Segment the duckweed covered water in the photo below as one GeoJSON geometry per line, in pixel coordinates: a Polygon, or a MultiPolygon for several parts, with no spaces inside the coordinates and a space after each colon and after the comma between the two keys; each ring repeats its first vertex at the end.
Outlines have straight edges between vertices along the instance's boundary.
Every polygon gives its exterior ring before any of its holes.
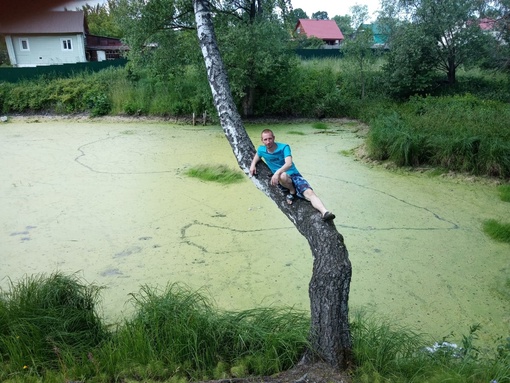
{"type": "MultiPolygon", "coordinates": [[[[68,273],[77,272],[89,282],[105,286],[102,296],[105,316],[112,320],[131,314],[132,307],[126,306],[130,293],[138,291],[140,285],[163,286],[170,282],[184,282],[194,288],[201,288],[214,299],[220,308],[233,309],[288,305],[308,310],[308,284],[311,276],[312,260],[307,242],[272,202],[248,181],[225,186],[185,176],[186,169],[203,164],[237,166],[229,145],[218,126],[193,127],[146,121],[114,122],[77,119],[60,121],[27,119],[0,124],[0,249],[1,255],[0,286],[7,287],[9,277],[14,282],[25,274],[50,273],[57,270],[68,273]]],[[[509,273],[510,246],[490,240],[482,231],[482,221],[489,219],[509,220],[510,204],[500,200],[495,186],[416,174],[400,174],[364,164],[345,154],[363,141],[347,127],[336,124],[326,131],[313,129],[311,124],[273,126],[277,141],[290,142],[296,164],[329,209],[335,212],[337,229],[344,235],[353,266],[350,300],[351,309],[363,308],[375,311],[439,340],[452,333],[457,341],[475,323],[482,324],[481,339],[488,344],[510,334],[510,304],[499,292],[509,273]],[[304,135],[290,134],[300,130],[304,135]]],[[[247,128],[257,146],[263,126],[247,128]]]]}

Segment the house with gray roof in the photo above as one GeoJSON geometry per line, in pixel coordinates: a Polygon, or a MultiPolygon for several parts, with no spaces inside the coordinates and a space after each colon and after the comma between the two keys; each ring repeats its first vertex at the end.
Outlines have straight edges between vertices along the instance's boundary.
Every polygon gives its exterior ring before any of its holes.
{"type": "Polygon", "coordinates": [[[0,35],[4,36],[11,65],[18,67],[28,67],[86,62],[86,44],[85,39],[87,28],[83,11],[56,11],[52,12],[42,12],[29,15],[21,19],[4,20],[0,22],[0,35]]]}

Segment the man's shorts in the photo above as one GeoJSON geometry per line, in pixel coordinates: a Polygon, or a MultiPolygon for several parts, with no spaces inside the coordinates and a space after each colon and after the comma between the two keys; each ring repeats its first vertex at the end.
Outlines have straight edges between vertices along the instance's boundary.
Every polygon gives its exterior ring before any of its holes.
{"type": "Polygon", "coordinates": [[[311,189],[313,190],[308,182],[304,179],[302,175],[298,173],[294,174],[290,176],[295,188],[296,188],[296,193],[299,198],[305,198],[303,194],[307,189],[311,189]]]}

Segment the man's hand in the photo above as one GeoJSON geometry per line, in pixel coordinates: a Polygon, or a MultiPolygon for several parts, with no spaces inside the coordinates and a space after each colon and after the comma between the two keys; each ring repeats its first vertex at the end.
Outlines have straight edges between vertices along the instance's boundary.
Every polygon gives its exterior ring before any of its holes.
{"type": "Polygon", "coordinates": [[[271,185],[275,186],[279,184],[279,181],[280,175],[278,172],[274,174],[273,175],[271,178],[271,185]]]}

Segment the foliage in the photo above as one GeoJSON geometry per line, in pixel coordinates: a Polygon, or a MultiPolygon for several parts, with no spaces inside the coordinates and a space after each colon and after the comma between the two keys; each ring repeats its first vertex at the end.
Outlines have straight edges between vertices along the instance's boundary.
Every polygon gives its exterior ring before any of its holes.
{"type": "MultiPolygon", "coordinates": [[[[450,0],[441,1],[433,0],[389,0],[385,2],[386,18],[399,14],[402,20],[411,20],[413,27],[406,26],[407,33],[398,32],[399,27],[392,29],[400,34],[397,42],[390,41],[390,48],[401,46],[400,53],[413,52],[412,60],[408,61],[412,68],[402,70],[410,76],[419,68],[419,74],[436,69],[445,74],[449,84],[453,85],[456,80],[456,70],[461,65],[475,62],[480,58],[486,57],[490,37],[482,31],[474,20],[478,18],[480,1],[474,0],[460,1],[450,0]],[[422,65],[417,65],[419,56],[426,57],[430,58],[422,65]],[[423,39],[417,38],[419,33],[423,39]]],[[[402,65],[406,63],[405,57],[401,56],[398,61],[402,65]]],[[[422,81],[427,79],[425,75],[418,83],[423,87],[422,81]]]]}
{"type": "Polygon", "coordinates": [[[409,329],[401,327],[363,311],[359,311],[354,314],[351,327],[353,337],[355,357],[359,367],[354,372],[353,382],[463,382],[510,382],[510,356],[508,350],[508,343],[498,345],[496,354],[487,354],[482,357],[476,343],[479,325],[472,325],[467,335],[462,336],[461,345],[449,342],[447,336],[440,341],[433,342],[409,329]]]}
{"type": "Polygon", "coordinates": [[[191,168],[186,171],[187,176],[198,178],[205,181],[212,181],[217,182],[223,184],[229,184],[241,182],[245,179],[244,175],[240,172],[229,168],[225,165],[218,165],[214,166],[208,165],[199,165],[191,168]]]}
{"type": "MultiPolygon", "coordinates": [[[[308,345],[307,338],[310,322],[307,314],[291,309],[263,308],[233,312],[217,310],[201,291],[193,291],[184,285],[172,284],[161,290],[144,285],[129,299],[134,309],[132,316],[109,328],[100,321],[96,312],[100,288],[84,285],[77,277],[56,273],[49,276],[32,276],[12,284],[9,291],[0,293],[0,380],[7,382],[118,381],[162,381],[176,383],[201,380],[242,378],[249,376],[266,376],[291,368],[298,360],[308,345]]],[[[445,381],[510,383],[510,338],[500,338],[494,351],[482,351],[477,344],[478,325],[472,325],[468,334],[461,337],[459,346],[445,338],[435,342],[408,329],[364,311],[355,311],[350,320],[357,368],[353,372],[353,382],[389,381],[394,382],[438,382],[445,381]]]]}
{"type": "Polygon", "coordinates": [[[311,19],[320,20],[329,20],[328,13],[325,11],[318,11],[314,13],[313,13],[311,17],[311,19]]]}
{"type": "Polygon", "coordinates": [[[499,242],[510,243],[510,223],[504,223],[494,219],[490,219],[483,222],[483,229],[486,234],[493,239],[499,242]]]}
{"type": "Polygon", "coordinates": [[[0,93],[0,106],[3,113],[45,112],[50,111],[62,114],[76,113],[92,109],[93,113],[102,114],[106,114],[109,110],[108,106],[107,83],[100,81],[100,77],[92,74],[82,73],[70,78],[61,78],[57,79],[49,77],[42,77],[33,81],[26,80],[15,84],[10,83],[2,85],[2,90],[0,93]]]}
{"type": "Polygon", "coordinates": [[[352,22],[355,26],[356,30],[352,39],[348,39],[343,43],[342,50],[345,54],[346,59],[353,60],[356,64],[357,68],[356,72],[358,77],[358,86],[360,90],[360,98],[365,98],[366,90],[366,71],[370,69],[370,65],[375,62],[375,56],[372,47],[374,44],[373,33],[372,31],[365,22],[368,18],[368,8],[366,5],[362,6],[357,5],[351,8],[353,11],[352,22]]]}
{"type": "Polygon", "coordinates": [[[118,38],[122,38],[123,35],[112,10],[114,10],[116,5],[115,0],[107,0],[102,4],[98,4],[94,6],[87,4],[82,7],[86,17],[89,33],[93,35],[118,38]]]}
{"type": "Polygon", "coordinates": [[[96,309],[100,288],[93,285],[84,285],[75,275],[69,276],[58,272],[51,275],[29,276],[15,283],[11,281],[9,291],[2,291],[0,297],[0,355],[4,363],[4,373],[14,372],[23,366],[35,372],[49,368],[56,368],[69,357],[80,358],[107,338],[106,328],[102,323],[96,309]]]}
{"type": "Polygon", "coordinates": [[[510,132],[507,121],[510,116],[510,109],[503,103],[482,100],[470,95],[453,97],[438,97],[414,98],[405,105],[395,107],[393,111],[379,116],[371,123],[371,129],[367,138],[367,146],[371,157],[381,160],[390,160],[402,166],[429,165],[437,166],[457,171],[470,172],[474,174],[496,176],[504,178],[510,177],[510,132]]]}
{"type": "Polygon", "coordinates": [[[307,19],[309,18],[305,11],[304,10],[300,8],[296,8],[291,11],[289,17],[291,23],[294,27],[296,25],[299,19],[307,19]]]}
{"type": "Polygon", "coordinates": [[[353,23],[352,18],[350,15],[346,15],[342,16],[337,15],[332,18],[337,24],[343,35],[345,39],[349,38],[350,36],[354,31],[352,24],[353,23]]]}
{"type": "Polygon", "coordinates": [[[387,61],[383,68],[386,80],[386,84],[389,94],[398,99],[405,99],[413,95],[419,94],[424,95],[432,90],[438,77],[434,69],[435,60],[432,52],[432,48],[434,43],[432,36],[427,35],[422,29],[420,25],[409,23],[403,23],[394,34],[392,37],[387,61]]]}

